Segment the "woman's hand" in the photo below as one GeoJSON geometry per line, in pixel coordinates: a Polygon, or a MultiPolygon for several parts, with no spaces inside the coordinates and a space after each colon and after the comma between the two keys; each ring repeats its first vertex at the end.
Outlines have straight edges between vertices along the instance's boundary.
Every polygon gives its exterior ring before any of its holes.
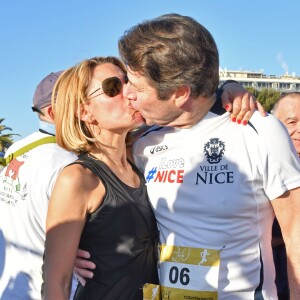
{"type": "Polygon", "coordinates": [[[228,82],[222,86],[222,92],[221,97],[223,106],[227,112],[231,112],[231,117],[232,121],[241,124],[246,125],[255,111],[258,110],[262,116],[266,116],[266,112],[260,103],[256,101],[255,97],[248,91],[244,88],[237,82],[228,82]]]}

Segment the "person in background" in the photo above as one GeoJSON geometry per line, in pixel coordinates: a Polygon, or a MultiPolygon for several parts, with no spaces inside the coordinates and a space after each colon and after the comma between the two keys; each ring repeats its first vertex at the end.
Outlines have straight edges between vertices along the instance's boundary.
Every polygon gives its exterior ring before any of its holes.
{"type": "MultiPolygon", "coordinates": [[[[144,174],[150,199],[159,227],[161,245],[160,268],[161,295],[163,299],[185,299],[199,298],[229,300],[277,299],[271,243],[271,230],[275,212],[282,229],[288,256],[288,269],[291,299],[296,300],[300,294],[300,221],[298,217],[300,210],[300,172],[299,158],[286,131],[277,119],[270,115],[262,118],[257,111],[246,126],[239,126],[230,120],[230,116],[216,99],[215,91],[219,81],[219,58],[216,44],[208,30],[192,18],[175,14],[168,14],[139,24],[127,31],[119,41],[120,54],[127,67],[128,83],[124,88],[123,95],[131,100],[131,104],[145,119],[147,125],[152,126],[133,146],[133,154],[136,165],[144,174]]],[[[153,292],[159,287],[152,287],[153,292]]]]}
{"type": "Polygon", "coordinates": [[[283,93],[272,109],[272,114],[278,118],[286,127],[293,142],[295,149],[300,157],[300,92],[291,92],[289,93],[283,93]]]}
{"type": "Polygon", "coordinates": [[[46,218],[49,200],[56,177],[62,168],[76,159],[76,155],[64,150],[55,143],[55,128],[51,103],[52,90],[57,79],[62,72],[57,72],[48,74],[38,85],[34,93],[32,110],[37,113],[39,120],[39,130],[20,140],[11,145],[5,155],[5,166],[0,175],[0,279],[0,296],[1,300],[24,299],[41,300],[41,292],[42,276],[41,271],[43,260],[46,218]]]}
{"type": "MultiPolygon", "coordinates": [[[[275,116],[280,120],[287,129],[290,136],[292,140],[294,146],[299,156],[300,156],[300,92],[291,92],[282,94],[274,106],[271,112],[275,116]]],[[[272,230],[272,234],[273,236],[272,241],[274,261],[276,272],[276,278],[275,282],[277,287],[279,300],[289,300],[289,291],[287,271],[287,262],[286,251],[280,227],[277,220],[275,218],[272,230]]]]}

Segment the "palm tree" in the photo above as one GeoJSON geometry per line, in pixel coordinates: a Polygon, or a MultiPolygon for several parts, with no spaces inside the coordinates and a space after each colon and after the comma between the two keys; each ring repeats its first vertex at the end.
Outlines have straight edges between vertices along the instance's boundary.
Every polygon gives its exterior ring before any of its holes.
{"type": "Polygon", "coordinates": [[[0,152],[4,152],[2,151],[6,149],[4,148],[8,148],[14,142],[12,137],[15,135],[20,135],[18,134],[8,133],[4,134],[3,131],[8,130],[12,131],[13,130],[5,125],[4,125],[1,123],[5,120],[4,118],[0,118],[0,152]]]}

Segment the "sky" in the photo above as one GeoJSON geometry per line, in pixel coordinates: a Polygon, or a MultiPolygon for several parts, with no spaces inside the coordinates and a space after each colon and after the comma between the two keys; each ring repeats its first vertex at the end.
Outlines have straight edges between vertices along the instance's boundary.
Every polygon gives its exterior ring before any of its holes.
{"type": "Polygon", "coordinates": [[[300,0],[248,0],[129,0],[125,1],[87,0],[12,0],[6,1],[0,0],[0,118],[6,119],[1,123],[12,128],[12,132],[21,135],[13,137],[15,141],[38,129],[38,118],[31,110],[33,94],[38,83],[50,73],[65,69],[74,65],[84,59],[96,56],[118,55],[117,42],[124,32],[138,23],[168,13],[176,13],[192,17],[207,28],[215,38],[219,51],[221,68],[231,70],[263,71],[267,75],[282,75],[288,73],[300,76],[300,20],[299,16],[300,0]]]}

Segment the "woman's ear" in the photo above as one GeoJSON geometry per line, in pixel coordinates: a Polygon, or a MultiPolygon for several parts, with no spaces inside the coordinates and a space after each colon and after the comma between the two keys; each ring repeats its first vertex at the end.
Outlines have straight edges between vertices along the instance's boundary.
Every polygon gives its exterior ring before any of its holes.
{"type": "Polygon", "coordinates": [[[82,106],[81,104],[80,115],[80,119],[85,122],[89,124],[93,124],[95,120],[92,113],[90,112],[90,108],[87,104],[83,104],[82,106]]]}
{"type": "Polygon", "coordinates": [[[175,91],[174,95],[175,105],[179,108],[180,108],[185,105],[187,101],[188,101],[190,97],[191,91],[190,87],[187,85],[182,85],[175,91]]]}

